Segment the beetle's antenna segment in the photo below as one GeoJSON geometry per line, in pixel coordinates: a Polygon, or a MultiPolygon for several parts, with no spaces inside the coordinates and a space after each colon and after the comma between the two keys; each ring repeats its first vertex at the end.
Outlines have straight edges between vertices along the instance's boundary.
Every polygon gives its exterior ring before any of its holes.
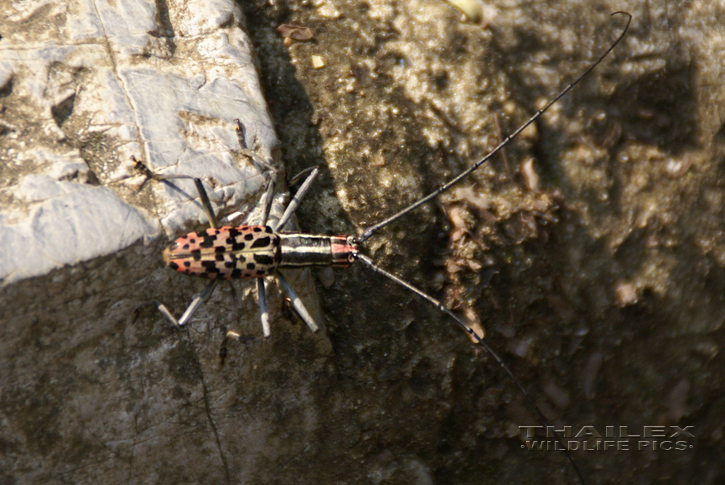
{"type": "Polygon", "coordinates": [[[624,37],[628,29],[632,19],[632,15],[623,11],[617,11],[612,14],[612,16],[620,14],[628,16],[627,23],[619,36],[614,42],[588,69],[565,88],[555,97],[549,101],[546,105],[534,114],[529,120],[508,136],[495,148],[483,158],[472,166],[430,194],[415,202],[409,206],[379,223],[372,226],[365,230],[361,236],[357,238],[356,242],[361,243],[370,238],[376,231],[419,207],[421,205],[433,199],[450,188],[485,163],[507,145],[525,129],[534,122],[555,103],[565,95],[603,61],[624,37]]]}
{"type": "Polygon", "coordinates": [[[541,410],[534,402],[531,396],[500,357],[470,326],[465,323],[439,301],[411,284],[391,273],[375,265],[373,261],[363,254],[357,253],[356,258],[360,260],[363,264],[373,271],[389,279],[413,292],[422,298],[428,301],[441,311],[445,313],[461,328],[481,346],[496,362],[526,398],[531,407],[535,410],[542,422],[546,425],[547,429],[554,429],[553,436],[565,452],[569,462],[576,472],[579,479],[583,485],[586,483],[580,470],[569,453],[568,449],[541,410]]]}

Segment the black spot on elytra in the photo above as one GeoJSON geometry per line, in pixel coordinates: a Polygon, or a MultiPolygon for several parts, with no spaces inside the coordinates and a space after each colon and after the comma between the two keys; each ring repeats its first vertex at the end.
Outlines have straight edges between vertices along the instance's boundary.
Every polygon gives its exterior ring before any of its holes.
{"type": "MultiPolygon", "coordinates": [[[[236,238],[241,233],[235,228],[230,228],[228,231],[229,236],[232,238],[236,238]]],[[[228,239],[227,241],[229,241],[228,239]]]]}
{"type": "Polygon", "coordinates": [[[264,237],[256,240],[252,243],[251,248],[265,248],[269,246],[270,246],[271,241],[271,237],[264,237]]]}
{"type": "Polygon", "coordinates": [[[192,256],[195,261],[200,261],[201,259],[201,251],[197,249],[196,250],[192,250],[191,253],[192,256]]]}
{"type": "Polygon", "coordinates": [[[255,264],[253,263],[247,263],[246,268],[249,270],[254,270],[255,268],[255,264]]]}
{"type": "Polygon", "coordinates": [[[269,226],[265,226],[265,232],[272,235],[273,231],[269,226]]]}
{"type": "Polygon", "coordinates": [[[262,232],[263,229],[260,227],[254,227],[253,230],[255,233],[262,232]]]}
{"type": "Polygon", "coordinates": [[[263,270],[258,270],[257,272],[257,276],[263,276],[265,273],[265,271],[263,270]]]}
{"type": "Polygon", "coordinates": [[[204,234],[203,236],[203,240],[200,244],[200,247],[205,248],[209,248],[214,247],[214,243],[217,239],[216,235],[212,235],[204,234]]]}
{"type": "Polygon", "coordinates": [[[226,246],[220,245],[222,246],[216,246],[215,248],[215,252],[220,253],[222,253],[226,251],[226,246]]]}
{"type": "Polygon", "coordinates": [[[273,265],[274,261],[272,257],[268,255],[260,254],[254,254],[254,260],[259,264],[269,266],[273,265]]]}
{"type": "Polygon", "coordinates": [[[223,259],[225,259],[223,254],[216,254],[215,256],[215,260],[220,262],[225,260],[223,259]]]}
{"type": "Polygon", "coordinates": [[[179,268],[178,264],[172,261],[168,263],[168,266],[174,270],[178,270],[179,268]]]}
{"type": "Polygon", "coordinates": [[[224,263],[224,267],[230,269],[235,267],[235,263],[230,261],[228,261],[224,263]]]}
{"type": "Polygon", "coordinates": [[[242,274],[242,271],[239,269],[234,269],[231,273],[231,278],[241,278],[242,274]]]}
{"type": "Polygon", "coordinates": [[[190,266],[190,262],[188,261],[186,261],[183,263],[185,267],[189,268],[190,266]]]}
{"type": "Polygon", "coordinates": [[[183,247],[184,250],[188,250],[190,247],[190,245],[189,244],[185,244],[183,247]]]}
{"type": "Polygon", "coordinates": [[[245,243],[233,243],[232,246],[232,251],[239,251],[244,250],[246,246],[245,243]]]}
{"type": "Polygon", "coordinates": [[[216,274],[220,272],[219,268],[217,268],[216,263],[217,262],[213,261],[205,260],[206,261],[202,261],[201,265],[205,268],[205,272],[201,274],[210,274],[208,275],[216,274]]]}
{"type": "Polygon", "coordinates": [[[245,240],[250,241],[254,239],[254,235],[252,234],[246,234],[244,237],[245,240]]]}

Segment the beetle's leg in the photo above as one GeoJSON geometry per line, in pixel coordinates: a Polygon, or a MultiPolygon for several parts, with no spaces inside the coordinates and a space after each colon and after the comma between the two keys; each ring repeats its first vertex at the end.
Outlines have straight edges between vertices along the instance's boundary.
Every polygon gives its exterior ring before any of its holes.
{"type": "Polygon", "coordinates": [[[253,225],[266,225],[271,208],[273,198],[276,191],[276,187],[278,178],[278,173],[277,169],[255,152],[247,148],[244,138],[244,128],[239,119],[234,120],[237,125],[235,129],[241,153],[250,158],[260,171],[269,173],[269,178],[265,192],[261,200],[263,203],[262,210],[257,221],[248,222],[253,225]]]}
{"type": "Polygon", "coordinates": [[[181,326],[185,325],[191,318],[201,304],[209,297],[210,297],[213,291],[216,286],[217,281],[212,279],[206,286],[202,291],[202,292],[194,296],[193,300],[184,312],[179,320],[178,325],[181,326]]]}
{"type": "Polygon", "coordinates": [[[212,228],[219,228],[219,223],[207,194],[200,179],[192,176],[175,174],[171,175],[160,175],[153,172],[142,162],[132,156],[131,158],[134,163],[134,168],[147,178],[142,184],[141,188],[150,178],[159,182],[166,183],[178,190],[181,190],[169,182],[170,180],[189,179],[193,180],[200,198],[202,208],[207,216],[209,223],[212,228]]]}
{"type": "Polygon", "coordinates": [[[156,300],[152,300],[141,305],[133,311],[133,322],[137,319],[141,310],[147,306],[154,305],[160,313],[166,317],[171,323],[178,327],[183,327],[193,315],[201,304],[205,300],[211,295],[215,287],[216,281],[213,280],[208,282],[206,286],[199,294],[195,295],[192,301],[179,319],[177,320],[164,304],[156,300]]]}
{"type": "Polygon", "coordinates": [[[318,167],[311,167],[313,168],[307,169],[296,176],[293,180],[298,178],[302,175],[311,170],[310,175],[305,180],[288,205],[280,220],[271,228],[274,230],[283,230],[285,226],[298,207],[311,186],[314,180],[319,173],[318,167]]]}
{"type": "Polygon", "coordinates": [[[265,284],[264,278],[257,278],[258,305],[259,304],[260,317],[262,325],[263,332],[263,336],[265,339],[269,337],[271,333],[270,330],[268,309],[266,293],[265,284]]]}
{"type": "Polygon", "coordinates": [[[282,287],[289,297],[295,310],[313,332],[317,332],[319,328],[298,296],[294,291],[287,280],[280,271],[277,271],[277,277],[282,287]]]}
{"type": "MultiPolygon", "coordinates": [[[[260,314],[260,318],[262,323],[263,333],[263,338],[267,339],[270,335],[269,317],[264,278],[257,278],[257,284],[258,298],[260,314]]],[[[219,354],[222,366],[227,355],[227,345],[230,340],[235,340],[239,342],[249,342],[257,339],[260,337],[248,335],[242,335],[235,331],[231,330],[226,333],[226,334],[221,344],[219,354]]]]}

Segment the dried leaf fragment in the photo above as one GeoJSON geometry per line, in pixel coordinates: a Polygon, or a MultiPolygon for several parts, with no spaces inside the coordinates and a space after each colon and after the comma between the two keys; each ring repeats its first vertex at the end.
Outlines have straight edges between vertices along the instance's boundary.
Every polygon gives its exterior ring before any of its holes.
{"type": "Polygon", "coordinates": [[[305,41],[309,40],[313,38],[313,34],[311,30],[307,27],[290,24],[280,24],[277,29],[284,39],[288,39],[298,41],[305,41]]]}

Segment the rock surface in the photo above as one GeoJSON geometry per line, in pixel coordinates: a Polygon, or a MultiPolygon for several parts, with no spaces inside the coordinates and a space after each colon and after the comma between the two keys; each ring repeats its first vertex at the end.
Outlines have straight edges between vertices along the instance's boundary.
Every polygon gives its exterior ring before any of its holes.
{"type": "MultiPolygon", "coordinates": [[[[239,373],[252,372],[255,366],[219,369],[218,348],[225,331],[231,327],[253,335],[261,332],[251,284],[219,287],[206,308],[198,312],[190,334],[178,331],[149,309],[133,324],[132,311],[151,299],[164,301],[178,315],[204,284],[163,269],[159,254],[168,239],[207,225],[191,179],[148,183],[132,168],[131,155],[140,158],[155,174],[203,177],[213,203],[224,214],[245,214],[255,206],[265,186],[265,177],[239,149],[234,120],[241,119],[246,146],[281,169],[278,144],[261,89],[250,42],[243,30],[241,9],[232,2],[111,3],[78,1],[69,4],[21,3],[4,6],[0,45],[2,213],[0,217],[2,336],[2,448],[1,483],[226,482],[235,481],[254,459],[245,450],[268,442],[267,411],[243,423],[224,410],[239,404],[225,380],[245,382],[239,373]]],[[[306,383],[299,383],[281,397],[313,421],[306,383]]],[[[320,319],[312,281],[304,272],[293,283],[320,319]]],[[[318,338],[312,345],[329,354],[329,344],[318,338]]]]}
{"type": "MultiPolygon", "coordinates": [[[[222,213],[249,211],[265,181],[237,149],[232,120],[242,118],[249,147],[276,162],[283,157],[290,175],[315,164],[323,167],[323,176],[298,213],[306,232],[356,234],[428,192],[482,156],[504,137],[595,60],[618,35],[623,21],[608,14],[622,8],[635,15],[627,38],[595,72],[498,156],[455,189],[377,234],[363,249],[385,267],[438,297],[487,331],[487,337],[555,425],[641,433],[642,426],[694,426],[683,450],[637,450],[638,439],[629,439],[630,451],[592,451],[573,454],[589,483],[715,483],[722,480],[723,408],[725,249],[722,227],[725,85],[718,53],[725,44],[722,7],[706,2],[509,2],[485,7],[483,24],[473,24],[442,0],[267,2],[159,5],[21,4],[0,27],[2,199],[3,287],[0,294],[1,482],[384,483],[578,483],[562,453],[526,450],[519,426],[542,425],[523,397],[492,361],[436,310],[360,267],[338,272],[319,292],[328,333],[313,334],[289,312],[271,287],[272,339],[233,349],[222,368],[216,353],[227,328],[260,334],[252,284],[221,285],[183,332],[149,309],[131,325],[132,309],[154,297],[179,313],[203,284],[162,268],[159,255],[167,238],[206,224],[190,184],[179,182],[183,194],[157,182],[141,185],[128,160],[134,154],[159,172],[202,176],[222,213]],[[313,39],[283,40],[279,25],[308,27],[313,39]],[[261,96],[249,44],[254,44],[272,124],[261,96]],[[251,41],[240,30],[243,15],[251,41]]],[[[296,283],[315,307],[310,281],[296,283]]]]}

